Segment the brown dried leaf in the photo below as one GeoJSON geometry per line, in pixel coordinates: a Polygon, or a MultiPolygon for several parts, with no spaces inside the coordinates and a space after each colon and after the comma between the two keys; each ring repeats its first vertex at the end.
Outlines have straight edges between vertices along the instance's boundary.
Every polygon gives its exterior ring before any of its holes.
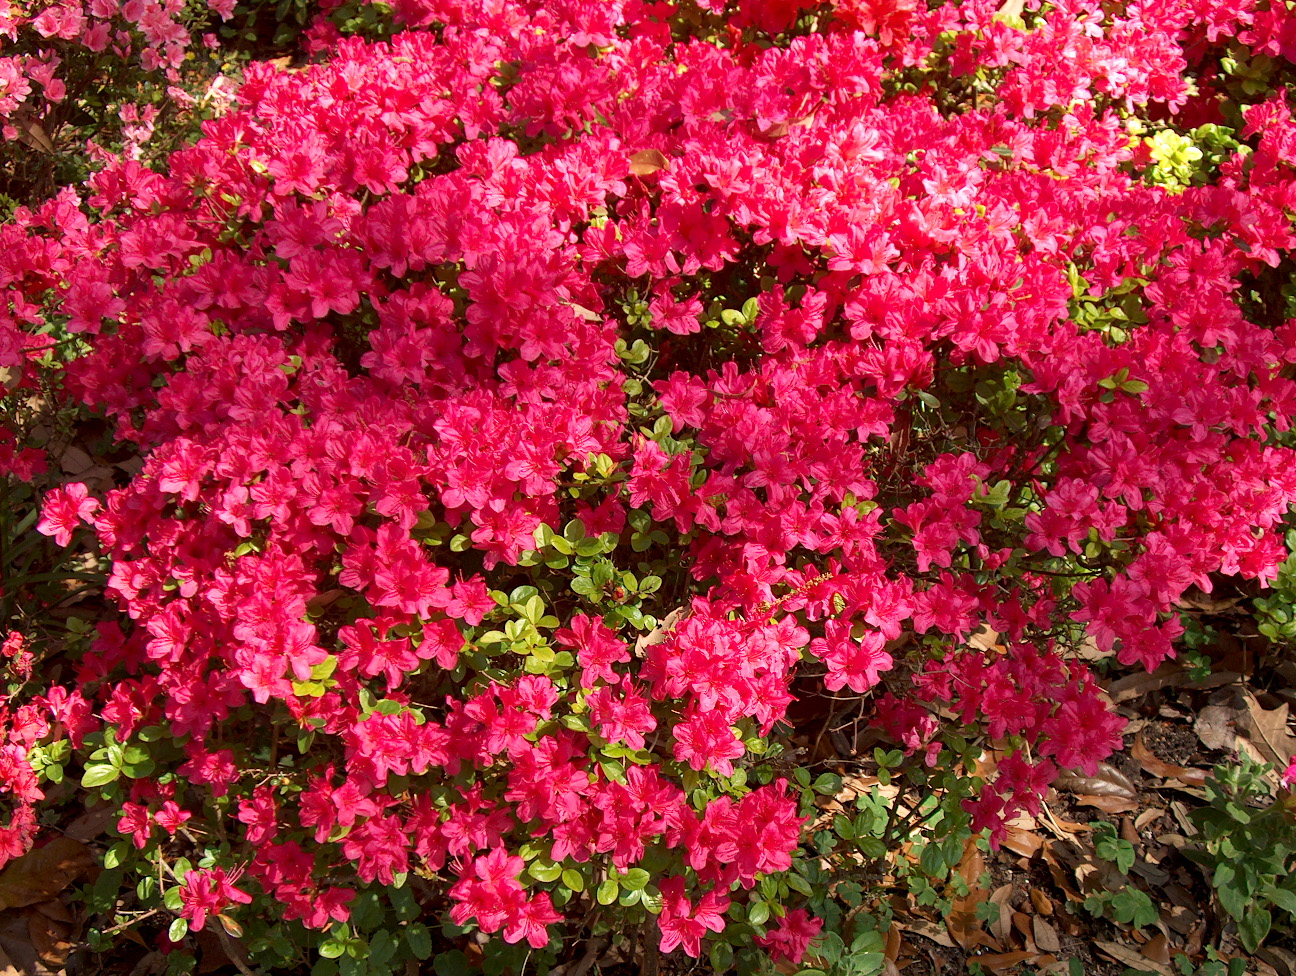
{"type": "Polygon", "coordinates": [[[1038,970],[1039,976],[1069,976],[1070,970],[1070,959],[1057,961],[1042,967],[1038,970]]]}
{"type": "Polygon", "coordinates": [[[64,831],[65,836],[77,841],[88,842],[95,840],[113,823],[118,819],[119,814],[112,806],[104,805],[87,811],[76,818],[64,831]]]}
{"type": "Polygon", "coordinates": [[[1243,728],[1267,761],[1275,763],[1281,768],[1285,768],[1296,753],[1296,738],[1288,728],[1289,707],[1285,702],[1276,709],[1267,710],[1262,707],[1250,689],[1245,690],[1246,713],[1239,719],[1239,725],[1243,728]]]}
{"type": "Polygon", "coordinates": [[[1153,808],[1142,812],[1136,819],[1134,823],[1135,829],[1140,831],[1165,816],[1166,811],[1161,809],[1153,808]]]}
{"type": "Polygon", "coordinates": [[[1045,820],[1045,824],[1056,837],[1063,840],[1067,840],[1069,835],[1088,832],[1093,829],[1086,823],[1081,823],[1059,818],[1055,816],[1051,816],[1045,820]]]}
{"type": "Polygon", "coordinates": [[[1072,884],[1073,878],[1061,862],[1054,856],[1053,845],[1049,844],[1043,848],[1043,857],[1056,887],[1064,893],[1070,900],[1083,902],[1083,898],[1072,884]]]}
{"type": "Polygon", "coordinates": [[[1142,843],[1142,839],[1136,831],[1132,822],[1128,817],[1122,817],[1120,825],[1120,836],[1127,841],[1137,849],[1141,848],[1142,843]]]}
{"type": "Polygon", "coordinates": [[[1007,756],[1007,751],[991,746],[983,750],[974,762],[973,775],[983,779],[992,779],[997,769],[999,762],[1007,756]]]}
{"type": "Polygon", "coordinates": [[[1174,972],[1170,966],[1159,963],[1142,955],[1137,951],[1117,943],[1095,940],[1094,945],[1103,953],[1121,964],[1137,969],[1148,970],[1167,976],[1174,976],[1174,972]]]}
{"type": "Polygon", "coordinates": [[[637,639],[635,650],[641,657],[648,647],[664,642],[672,629],[685,616],[688,611],[686,607],[679,607],[667,614],[653,630],[637,639]]]}
{"type": "Polygon", "coordinates": [[[0,910],[27,906],[50,899],[96,867],[96,859],[85,845],[68,837],[57,837],[43,847],[34,849],[6,866],[0,873],[0,910]]]}
{"type": "Polygon", "coordinates": [[[667,168],[668,160],[664,153],[656,149],[648,149],[633,153],[630,157],[630,171],[632,175],[643,177],[667,168]]]}
{"type": "Polygon", "coordinates": [[[248,957],[241,942],[230,939],[222,939],[215,926],[206,926],[203,930],[192,934],[199,948],[201,960],[198,969],[199,976],[227,971],[231,963],[247,965],[248,957]],[[229,954],[231,949],[234,955],[229,954]]]}
{"type": "Polygon", "coordinates": [[[1176,606],[1181,608],[1194,609],[1211,613],[1219,613],[1230,609],[1238,605],[1241,601],[1241,597],[1229,597],[1221,599],[1206,593],[1194,585],[1184,592],[1176,602],[1176,606]]]}
{"type": "Polygon", "coordinates": [[[1143,672],[1131,674],[1114,681],[1106,687],[1107,692],[1113,702],[1118,704],[1144,695],[1152,691],[1181,685],[1187,682],[1187,676],[1181,665],[1175,662],[1167,662],[1151,673],[1143,672]]]}
{"type": "Polygon", "coordinates": [[[59,459],[60,467],[64,473],[75,476],[87,470],[94,464],[94,460],[88,453],[78,446],[70,445],[62,453],[59,459]]]}
{"type": "Polygon", "coordinates": [[[1296,953],[1279,946],[1261,946],[1255,954],[1271,965],[1283,976],[1296,976],[1296,953]]]}
{"type": "Polygon", "coordinates": [[[13,120],[18,128],[18,142],[48,154],[52,154],[55,150],[52,142],[40,123],[34,119],[29,118],[20,120],[13,120]]]}
{"type": "Polygon", "coordinates": [[[1224,751],[1232,751],[1235,747],[1234,721],[1243,713],[1226,705],[1212,704],[1202,708],[1194,721],[1194,730],[1200,740],[1207,748],[1224,751]]]}
{"type": "Polygon", "coordinates": [[[1127,813],[1138,809],[1138,802],[1117,796],[1105,796],[1081,794],[1076,794],[1075,799],[1076,804],[1080,806],[1091,806],[1108,813],[1114,814],[1127,813]]]}
{"type": "Polygon", "coordinates": [[[1117,797],[1133,801],[1137,796],[1137,791],[1134,785],[1123,773],[1106,763],[1100,763],[1094,776],[1088,776],[1073,770],[1063,770],[1054,781],[1053,786],[1057,789],[1073,793],[1102,797],[1117,797]]]}
{"type": "Polygon", "coordinates": [[[1137,860],[1130,870],[1146,880],[1154,887],[1159,888],[1170,881],[1171,877],[1170,873],[1160,865],[1141,860],[1137,860]]]}
{"type": "Polygon", "coordinates": [[[976,912],[977,906],[987,900],[987,891],[977,886],[977,880],[985,870],[984,859],[970,838],[965,846],[963,858],[958,867],[958,873],[968,885],[968,894],[953,899],[951,912],[946,919],[946,927],[953,938],[964,950],[971,950],[984,945],[993,945],[994,941],[984,930],[976,912]]]}
{"type": "Polygon", "coordinates": [[[1042,917],[1036,916],[1033,920],[1033,933],[1034,941],[1038,949],[1045,952],[1058,952],[1061,948],[1060,939],[1055,928],[1042,917]]]}
{"type": "Polygon", "coordinates": [[[978,650],[987,651],[1001,654],[1006,650],[999,640],[1000,635],[986,624],[982,624],[969,638],[967,642],[968,646],[978,650]]]}
{"type": "Polygon", "coordinates": [[[1024,857],[1031,858],[1037,854],[1044,844],[1044,839],[1034,832],[1019,829],[1010,826],[1006,830],[1005,836],[1002,842],[1002,846],[1024,857]]]}
{"type": "Polygon", "coordinates": [[[1037,948],[1034,944],[1032,930],[1032,918],[1023,912],[1014,912],[1012,915],[1012,924],[1014,929],[1022,936],[1027,948],[1037,952],[1037,948]]]}
{"type": "Polygon", "coordinates": [[[990,926],[992,935],[1001,944],[1007,943],[1011,930],[1012,912],[1010,908],[1010,903],[1016,887],[1010,882],[995,889],[990,896],[990,902],[998,906],[999,911],[997,916],[990,926]]]}
{"type": "Polygon", "coordinates": [[[1030,892],[1030,899],[1035,911],[1044,916],[1052,916],[1054,909],[1053,903],[1043,891],[1037,888],[1033,888],[1030,892]]]}
{"type": "Polygon", "coordinates": [[[1190,838],[1198,834],[1199,830],[1189,817],[1189,808],[1183,802],[1176,800],[1171,803],[1171,810],[1184,836],[1190,838]]]}
{"type": "Polygon", "coordinates": [[[1186,784],[1199,787],[1204,785],[1207,777],[1207,771],[1203,769],[1186,767],[1165,762],[1158,758],[1145,744],[1141,732],[1135,736],[1130,754],[1148,774],[1165,779],[1176,779],[1186,784]]]}
{"type": "Polygon", "coordinates": [[[928,939],[946,948],[956,948],[955,943],[948,933],[945,928],[927,919],[910,917],[905,924],[908,931],[928,939]]]}
{"type": "Polygon", "coordinates": [[[47,965],[41,958],[33,942],[29,928],[27,911],[12,911],[0,914],[0,949],[17,971],[27,976],[54,976],[56,970],[47,965]]]}
{"type": "Polygon", "coordinates": [[[1167,938],[1165,934],[1159,932],[1140,949],[1142,955],[1155,962],[1165,966],[1170,966],[1172,961],[1167,938]]]}
{"type": "Polygon", "coordinates": [[[567,302],[566,304],[581,318],[589,322],[602,322],[602,316],[597,312],[582,305],[572,302],[567,302]]]}
{"type": "Polygon", "coordinates": [[[54,921],[71,925],[75,920],[73,914],[60,900],[49,900],[33,906],[35,911],[39,912],[54,921]]]}
{"type": "Polygon", "coordinates": [[[318,594],[307,603],[307,614],[315,615],[322,612],[344,595],[345,591],[339,588],[333,588],[318,594]]]}
{"type": "Polygon", "coordinates": [[[141,958],[130,972],[130,976],[160,976],[167,970],[167,956],[155,950],[149,952],[141,958]]]}
{"type": "Polygon", "coordinates": [[[894,963],[899,956],[903,945],[903,927],[897,924],[893,924],[887,929],[884,951],[884,958],[894,963]]]}
{"type": "Polygon", "coordinates": [[[1018,951],[971,956],[968,961],[974,961],[984,967],[996,972],[1002,972],[1039,957],[1039,952],[1023,950],[1018,951]]]}
{"type": "Polygon", "coordinates": [[[54,921],[36,910],[30,910],[28,916],[28,933],[33,947],[41,962],[54,969],[62,968],[75,945],[71,939],[72,926],[66,923],[54,921]]]}

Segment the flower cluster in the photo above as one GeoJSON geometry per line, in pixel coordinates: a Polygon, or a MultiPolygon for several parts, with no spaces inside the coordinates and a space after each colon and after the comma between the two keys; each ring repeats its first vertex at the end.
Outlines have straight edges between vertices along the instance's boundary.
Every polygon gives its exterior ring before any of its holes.
{"type": "Polygon", "coordinates": [[[120,834],[141,850],[167,843],[189,816],[223,824],[211,866],[185,875],[178,909],[195,929],[255,899],[264,916],[336,933],[373,891],[400,892],[411,876],[443,880],[449,922],[539,950],[599,904],[655,915],[661,948],[698,956],[716,938],[797,960],[818,929],[803,910],[786,908],[804,816],[766,754],[806,688],[877,697],[877,721],[909,750],[936,759],[938,712],[1015,748],[967,811],[991,833],[1037,804],[1059,767],[1091,769],[1119,745],[1122,726],[1071,649],[1087,634],[1097,652],[1152,669],[1174,653],[1176,601],[1224,573],[1268,581],[1287,555],[1277,531],[1296,496],[1289,418],[1296,412],[1296,319],[1238,290],[1240,276],[1264,277],[1296,248],[1296,130],[1283,93],[1246,108],[1242,151],[1175,193],[1147,178],[1147,151],[1125,122],[1135,114],[1172,129],[1199,107],[1183,79],[1240,29],[1261,49],[1282,35],[1269,13],[1172,3],[1030,5],[1020,25],[980,0],[934,6],[840,2],[826,19],[795,4],[409,1],[394,6],[408,30],[386,42],[340,39],[302,70],[250,65],[235,107],[159,172],[123,158],[0,230],[0,366],[22,365],[31,332],[49,320],[82,345],[61,380],[145,459],[129,483],[96,500],[76,483],[49,494],[38,529],[62,544],[87,525],[113,566],[107,587],[123,618],[102,627],[68,688],[47,688],[32,713],[59,733],[7,717],[15,750],[65,732],[106,752],[82,782],[115,790],[120,834]],[[1004,636],[1002,654],[961,647],[982,624],[1004,636]]]}

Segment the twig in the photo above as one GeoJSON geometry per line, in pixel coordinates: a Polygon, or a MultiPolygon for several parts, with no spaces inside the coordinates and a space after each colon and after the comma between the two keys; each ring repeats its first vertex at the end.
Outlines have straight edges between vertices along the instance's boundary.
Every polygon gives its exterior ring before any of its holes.
{"type": "Polygon", "coordinates": [[[640,976],[657,976],[659,967],[660,955],[657,946],[653,944],[654,940],[653,936],[658,930],[655,917],[650,916],[644,927],[643,934],[643,958],[640,970],[640,976]]]}
{"type": "Polygon", "coordinates": [[[244,976],[262,976],[259,972],[250,969],[238,956],[239,954],[235,945],[222,924],[217,924],[216,932],[228,959],[239,971],[244,976]]]}
{"type": "Polygon", "coordinates": [[[101,935],[106,936],[121,931],[161,912],[162,908],[154,908],[140,915],[102,931],[101,935]]]}

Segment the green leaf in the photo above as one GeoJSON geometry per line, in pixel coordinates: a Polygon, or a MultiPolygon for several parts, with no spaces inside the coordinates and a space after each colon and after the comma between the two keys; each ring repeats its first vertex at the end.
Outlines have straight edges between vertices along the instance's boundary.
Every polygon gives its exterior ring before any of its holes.
{"type": "Polygon", "coordinates": [[[176,918],[171,923],[168,930],[168,939],[173,943],[177,943],[184,939],[188,932],[189,928],[188,921],[184,918],[176,918]]]}
{"type": "Polygon", "coordinates": [[[389,931],[383,929],[376,931],[369,943],[368,958],[370,962],[371,971],[381,971],[396,953],[397,947],[389,931]]]}
{"type": "Polygon", "coordinates": [[[1216,893],[1221,905],[1229,915],[1240,922],[1249,912],[1251,907],[1250,900],[1238,887],[1230,884],[1217,887],[1216,893]]]}
{"type": "Polygon", "coordinates": [[[808,897],[813,894],[813,888],[807,880],[798,874],[789,872],[786,876],[785,879],[789,887],[798,892],[808,897]]]}
{"type": "Polygon", "coordinates": [[[585,890],[585,880],[582,874],[573,868],[569,868],[562,871],[561,876],[562,884],[566,887],[575,892],[581,892],[585,890]]]}
{"type": "Polygon", "coordinates": [[[1273,904],[1296,918],[1296,892],[1270,885],[1266,885],[1259,893],[1273,904]]]}
{"type": "Polygon", "coordinates": [[[81,781],[82,788],[93,788],[105,785],[118,779],[120,775],[120,769],[110,764],[98,764],[86,768],[81,781]]]}
{"type": "Polygon", "coordinates": [[[619,892],[619,885],[616,879],[609,878],[600,884],[596,892],[596,899],[600,905],[608,906],[614,903],[617,899],[619,892]]]}
{"type": "Polygon", "coordinates": [[[659,891],[652,887],[648,887],[638,894],[643,905],[648,911],[655,915],[660,914],[663,906],[663,899],[659,891]]]}
{"type": "Polygon", "coordinates": [[[822,795],[833,796],[842,790],[842,781],[841,777],[833,773],[824,773],[815,780],[813,785],[813,789],[822,795]]]}
{"type": "Polygon", "coordinates": [[[445,952],[438,953],[433,962],[433,970],[436,976],[467,976],[474,971],[465,953],[458,949],[445,952]]]}
{"type": "Polygon", "coordinates": [[[642,898],[643,892],[639,890],[622,890],[618,897],[617,902],[621,907],[630,907],[639,904],[642,898]]]}
{"type": "Polygon", "coordinates": [[[649,872],[641,868],[631,868],[620,881],[619,884],[629,890],[641,890],[646,887],[651,879],[649,872]]]}
{"type": "Polygon", "coordinates": [[[166,890],[163,895],[163,904],[168,910],[177,912],[182,908],[183,904],[179,887],[171,887],[166,890]]]}
{"type": "Polygon", "coordinates": [[[748,920],[751,925],[762,926],[768,920],[770,913],[769,907],[767,903],[763,901],[757,901],[750,905],[748,912],[748,920]]]}
{"type": "Polygon", "coordinates": [[[937,844],[930,843],[923,847],[919,859],[921,870],[930,877],[937,878],[943,878],[946,872],[943,852],[937,844]]]}
{"type": "Polygon", "coordinates": [[[561,867],[553,862],[548,862],[537,859],[528,866],[527,872],[538,881],[547,883],[559,879],[562,873],[561,867]]]}
{"type": "Polygon", "coordinates": [[[352,903],[351,910],[351,921],[357,931],[369,932],[375,930],[382,924],[385,915],[382,903],[375,892],[369,891],[361,893],[352,903]]]}
{"type": "Polygon", "coordinates": [[[104,856],[104,867],[108,869],[112,869],[121,865],[125,860],[129,850],[128,845],[125,841],[120,841],[109,847],[104,856]]]}
{"type": "Polygon", "coordinates": [[[851,841],[855,839],[856,835],[853,825],[850,820],[843,815],[839,814],[834,817],[834,831],[838,836],[844,840],[851,841]]]}
{"type": "Polygon", "coordinates": [[[124,764],[137,765],[149,761],[149,753],[142,746],[136,745],[129,745],[124,748],[122,756],[124,764]]]}
{"type": "Polygon", "coordinates": [[[859,847],[862,853],[869,858],[876,860],[885,857],[888,853],[886,845],[880,838],[873,837],[859,839],[859,847]]]}
{"type": "Polygon", "coordinates": [[[1272,920],[1271,913],[1266,909],[1253,906],[1244,915],[1237,919],[1238,933],[1243,945],[1249,953],[1254,953],[1270,931],[1272,920]]]}
{"type": "Polygon", "coordinates": [[[417,959],[425,960],[431,957],[433,949],[430,933],[426,925],[416,922],[408,925],[405,931],[405,940],[411,952],[417,959]]]}
{"type": "Polygon", "coordinates": [[[709,955],[712,971],[716,973],[723,973],[731,967],[733,962],[733,948],[728,942],[717,942],[711,949],[709,955]]]}

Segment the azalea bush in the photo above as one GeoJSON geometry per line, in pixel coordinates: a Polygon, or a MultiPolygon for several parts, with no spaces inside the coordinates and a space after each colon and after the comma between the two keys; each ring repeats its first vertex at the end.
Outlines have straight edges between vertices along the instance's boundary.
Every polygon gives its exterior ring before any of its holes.
{"type": "MultiPolygon", "coordinates": [[[[104,870],[86,894],[99,948],[133,920],[184,969],[193,932],[214,927],[258,965],[386,974],[436,954],[440,971],[545,969],[602,950],[707,956],[716,970],[872,955],[877,926],[860,907],[871,868],[924,828],[898,869],[921,898],[938,901],[973,835],[997,845],[1014,816],[1035,812],[1060,768],[1093,769],[1121,744],[1122,721],[1101,697],[1089,659],[1153,669],[1175,654],[1182,593],[1225,576],[1277,579],[1296,468],[1288,427],[1296,405],[1296,323],[1289,308],[1296,132],[1281,79],[1291,16],[1283,5],[1067,2],[1000,12],[996,3],[441,2],[373,9],[374,38],[314,33],[319,59],[300,69],[248,64],[235,106],[155,169],[123,157],[0,227],[0,356],[16,411],[40,384],[104,419],[144,465],[102,496],[73,481],[46,494],[37,528],[60,546],[94,544],[116,613],[68,639],[62,672],[30,669],[8,686],[0,774],[11,808],[0,846],[9,859],[39,842],[38,817],[72,801],[113,810],[104,870]],[[794,701],[858,710],[892,745],[828,769],[790,739],[794,701]],[[922,797],[907,814],[869,794],[825,830],[813,802],[862,759],[922,797]]],[[[2,461],[19,478],[39,459],[21,444],[2,461]]],[[[32,653],[17,631],[5,651],[32,653]]]]}
{"type": "Polygon", "coordinates": [[[221,59],[204,40],[211,20],[231,17],[234,4],[216,0],[212,8],[179,0],[103,0],[32,3],[21,0],[0,7],[0,37],[5,45],[0,57],[0,160],[4,161],[0,190],[4,217],[16,206],[49,197],[63,185],[81,182],[95,163],[119,156],[165,155],[166,145],[196,129],[198,122],[225,107],[230,93],[225,80],[218,80],[221,59]]]}

